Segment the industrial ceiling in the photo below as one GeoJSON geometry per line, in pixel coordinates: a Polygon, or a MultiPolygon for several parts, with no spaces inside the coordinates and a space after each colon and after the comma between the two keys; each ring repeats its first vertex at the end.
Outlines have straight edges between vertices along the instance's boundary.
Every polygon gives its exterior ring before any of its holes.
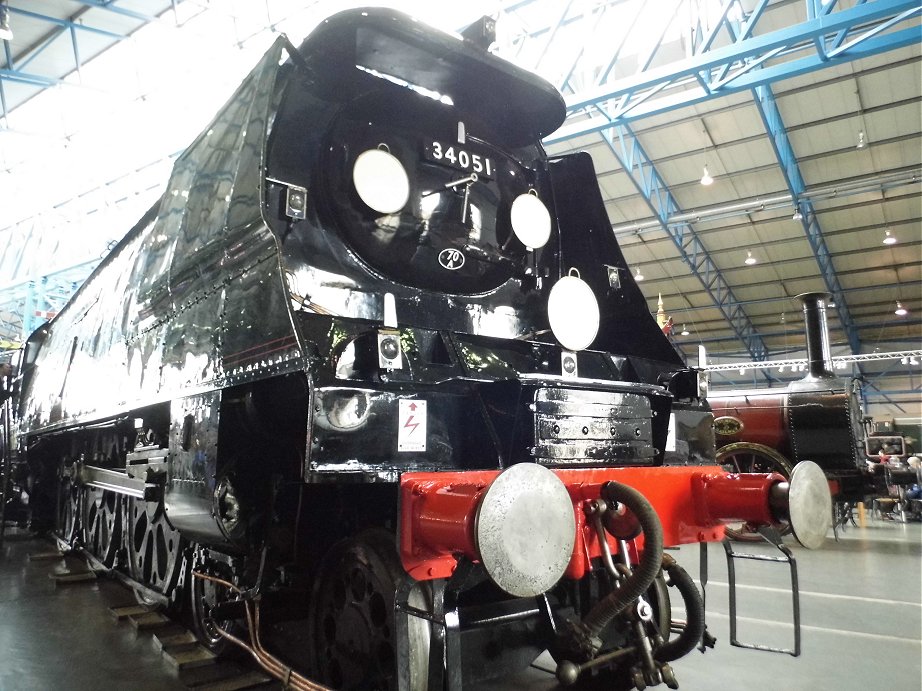
{"type": "MultiPolygon", "coordinates": [[[[833,353],[841,374],[857,377],[868,413],[878,418],[922,417],[922,32],[922,4],[897,0],[592,0],[509,0],[502,2],[390,2],[446,29],[458,29],[484,13],[498,17],[496,52],[545,76],[559,87],[569,105],[566,124],[545,141],[551,155],[586,149],[593,157],[612,227],[651,307],[673,322],[670,338],[693,365],[703,344],[715,387],[778,386],[798,377],[805,342],[798,293],[827,291],[835,301],[829,312],[833,353]]],[[[163,189],[172,158],[194,137],[278,30],[299,39],[323,17],[345,6],[342,2],[162,0],[8,0],[11,40],[4,41],[0,87],[0,339],[8,350],[61,305],[101,257],[163,189]]]]}

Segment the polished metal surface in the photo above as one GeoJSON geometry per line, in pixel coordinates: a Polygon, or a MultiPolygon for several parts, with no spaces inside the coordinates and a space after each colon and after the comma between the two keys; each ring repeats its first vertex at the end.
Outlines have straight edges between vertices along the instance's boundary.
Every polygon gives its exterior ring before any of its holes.
{"type": "Polygon", "coordinates": [[[171,468],[164,496],[165,513],[171,525],[205,544],[215,545],[226,541],[215,507],[216,491],[221,473],[227,469],[218,466],[218,435],[220,420],[221,391],[211,391],[199,395],[183,397],[172,401],[170,407],[171,419],[169,441],[171,468]]]}
{"type": "Polygon", "coordinates": [[[802,461],[795,466],[791,475],[788,497],[790,522],[795,535],[799,542],[807,548],[815,549],[823,545],[831,524],[832,510],[832,501],[827,479],[821,468],[817,464],[810,461],[802,461]]]}
{"type": "Polygon", "coordinates": [[[650,399],[642,395],[605,390],[573,389],[558,387],[541,387],[536,391],[534,403],[535,445],[534,454],[539,463],[574,465],[596,464],[606,462],[651,463],[656,452],[654,448],[650,399]]]}
{"type": "Polygon", "coordinates": [[[166,192],[160,203],[129,232],[47,328],[48,334],[32,370],[26,372],[29,389],[21,414],[21,431],[27,433],[104,417],[132,407],[168,400],[179,395],[262,377],[300,365],[300,351],[288,307],[288,295],[281,276],[275,237],[262,223],[260,214],[261,160],[271,96],[282,46],[277,42],[242,84],[236,95],[195,142],[177,160],[166,192]]]}
{"type": "Polygon", "coordinates": [[[500,474],[487,490],[479,506],[475,524],[475,539],[483,563],[494,582],[507,592],[520,597],[529,597],[545,592],[560,579],[571,557],[575,536],[574,508],[566,488],[553,472],[539,465],[522,463],[513,466],[500,474]]]}

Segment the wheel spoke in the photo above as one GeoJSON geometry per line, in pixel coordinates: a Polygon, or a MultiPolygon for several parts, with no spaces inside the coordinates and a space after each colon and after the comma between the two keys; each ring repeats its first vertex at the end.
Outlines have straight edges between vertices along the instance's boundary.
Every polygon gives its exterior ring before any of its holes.
{"type": "MultiPolygon", "coordinates": [[[[237,595],[213,581],[193,576],[190,587],[193,623],[197,636],[202,643],[217,655],[226,655],[239,652],[239,648],[221,635],[220,630],[229,631],[239,638],[247,639],[247,635],[243,627],[233,621],[214,622],[211,611],[219,604],[237,599],[237,595]]],[[[239,583],[240,577],[239,570],[230,557],[199,546],[194,549],[193,571],[216,577],[235,584],[239,583]]]]}
{"type": "Polygon", "coordinates": [[[86,488],[84,492],[83,509],[81,525],[82,537],[85,548],[106,566],[110,567],[114,565],[121,544],[122,504],[117,494],[95,488],[86,488]]]}
{"type": "Polygon", "coordinates": [[[138,499],[130,499],[128,506],[128,531],[129,573],[131,577],[159,593],[172,597],[182,568],[182,540],[180,534],[170,526],[166,519],[161,503],[146,502],[138,499]]]}
{"type": "Polygon", "coordinates": [[[81,511],[81,489],[74,484],[69,478],[64,478],[59,485],[57,519],[57,535],[70,547],[75,547],[80,535],[81,511]]]}

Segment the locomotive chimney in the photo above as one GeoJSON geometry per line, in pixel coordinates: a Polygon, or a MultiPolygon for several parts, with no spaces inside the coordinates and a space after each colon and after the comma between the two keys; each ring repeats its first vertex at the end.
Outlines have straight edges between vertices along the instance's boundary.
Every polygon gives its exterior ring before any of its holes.
{"type": "Polygon", "coordinates": [[[829,294],[820,292],[802,294],[797,296],[802,302],[805,322],[807,355],[809,373],[807,378],[826,378],[835,377],[831,355],[829,333],[826,312],[826,307],[829,294]]]}

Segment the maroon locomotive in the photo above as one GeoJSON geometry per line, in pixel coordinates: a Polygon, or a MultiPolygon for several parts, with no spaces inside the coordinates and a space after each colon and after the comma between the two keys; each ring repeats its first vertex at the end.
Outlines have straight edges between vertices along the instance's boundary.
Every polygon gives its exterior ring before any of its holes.
{"type": "Polygon", "coordinates": [[[856,381],[839,377],[833,371],[826,311],[828,295],[824,293],[808,293],[797,297],[802,301],[805,323],[807,354],[807,373],[803,378],[778,389],[746,389],[713,392],[707,397],[715,416],[714,427],[718,451],[718,462],[726,468],[741,472],[777,472],[788,477],[795,464],[803,460],[812,460],[824,470],[836,500],[847,503],[859,501],[880,490],[880,483],[865,462],[863,420],[856,381]]]}

